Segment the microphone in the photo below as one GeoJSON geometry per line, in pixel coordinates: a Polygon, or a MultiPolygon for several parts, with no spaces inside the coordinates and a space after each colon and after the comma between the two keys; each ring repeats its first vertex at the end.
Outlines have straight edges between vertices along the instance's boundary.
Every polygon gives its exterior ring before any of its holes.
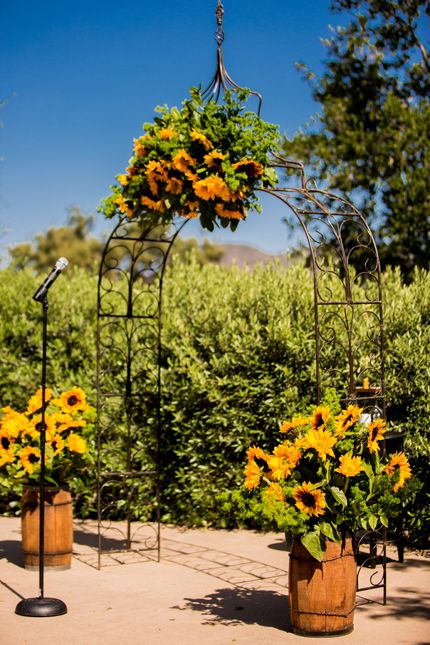
{"type": "Polygon", "coordinates": [[[68,266],[68,261],[65,257],[60,257],[56,262],[55,266],[33,296],[33,300],[39,302],[43,302],[47,295],[49,289],[53,283],[64,269],[68,266]]]}

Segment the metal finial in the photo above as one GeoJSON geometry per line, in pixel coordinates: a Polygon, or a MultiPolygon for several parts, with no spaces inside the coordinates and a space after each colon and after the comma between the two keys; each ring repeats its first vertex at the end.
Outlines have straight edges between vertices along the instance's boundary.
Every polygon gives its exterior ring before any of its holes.
{"type": "Polygon", "coordinates": [[[224,40],[224,32],[222,27],[222,23],[224,12],[224,8],[222,4],[221,0],[218,0],[217,6],[215,11],[215,15],[217,20],[217,30],[215,33],[215,39],[219,47],[221,46],[224,40]]]}

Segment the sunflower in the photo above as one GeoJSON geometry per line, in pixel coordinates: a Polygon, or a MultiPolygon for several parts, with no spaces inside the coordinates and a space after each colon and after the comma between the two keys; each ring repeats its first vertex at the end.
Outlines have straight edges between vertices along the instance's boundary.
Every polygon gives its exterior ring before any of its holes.
{"type": "Polygon", "coordinates": [[[328,421],[330,417],[331,409],[327,406],[317,406],[314,411],[312,417],[310,418],[310,422],[313,429],[317,430],[326,428],[328,421]]]}
{"type": "Polygon", "coordinates": [[[279,480],[288,477],[299,461],[301,456],[300,450],[292,443],[285,442],[285,443],[278,446],[274,449],[273,454],[267,460],[268,465],[271,470],[271,475],[274,479],[279,480]]]}
{"type": "Polygon", "coordinates": [[[248,490],[251,490],[255,488],[259,485],[261,477],[261,470],[257,464],[254,460],[250,460],[245,467],[244,474],[245,472],[245,485],[248,490]]]}
{"type": "Polygon", "coordinates": [[[1,420],[0,428],[2,433],[6,435],[10,438],[16,438],[22,433],[26,431],[29,421],[28,417],[25,414],[16,412],[9,406],[2,409],[5,415],[1,420]]]}
{"type": "Polygon", "coordinates": [[[297,427],[301,427],[307,425],[308,421],[307,417],[299,416],[300,417],[295,417],[290,421],[285,421],[280,424],[279,431],[282,433],[286,433],[296,429],[297,427]]]}
{"type": "Polygon", "coordinates": [[[325,511],[324,510],[326,506],[325,495],[323,492],[318,489],[312,490],[312,484],[309,482],[303,482],[301,486],[297,486],[292,490],[292,495],[296,503],[297,508],[301,511],[311,516],[323,515],[325,511]]]}
{"type": "Polygon", "coordinates": [[[49,442],[54,452],[54,456],[59,454],[63,451],[65,443],[64,442],[63,438],[59,434],[55,434],[49,442]]]}
{"type": "Polygon", "coordinates": [[[334,457],[333,447],[336,442],[336,438],[328,431],[321,428],[319,429],[310,429],[303,438],[302,444],[305,449],[313,449],[317,452],[319,457],[325,462],[327,455],[334,457]]]}
{"type": "Polygon", "coordinates": [[[117,196],[115,200],[114,200],[118,207],[120,211],[124,213],[130,218],[133,216],[133,210],[128,203],[121,194],[120,196],[117,196]]]}
{"type": "Polygon", "coordinates": [[[285,497],[284,493],[280,484],[276,482],[271,482],[267,489],[266,488],[265,494],[268,496],[272,496],[274,497],[276,501],[284,502],[285,501],[285,497]]]}
{"type": "Polygon", "coordinates": [[[175,169],[181,172],[185,173],[189,168],[189,166],[195,166],[197,162],[183,149],[180,149],[174,156],[172,160],[172,164],[175,169]]]}
{"type": "Polygon", "coordinates": [[[337,436],[341,435],[348,431],[352,426],[356,424],[359,420],[363,411],[363,408],[360,408],[356,405],[351,404],[336,417],[334,422],[335,434],[337,436]]]}
{"type": "Polygon", "coordinates": [[[164,128],[160,129],[159,134],[160,139],[168,141],[175,137],[176,133],[173,129],[169,128],[164,128]]]}
{"type": "Polygon", "coordinates": [[[68,449],[72,452],[75,452],[80,454],[84,454],[87,450],[87,444],[84,438],[74,433],[70,433],[66,441],[68,449]]]}
{"type": "Polygon", "coordinates": [[[226,159],[227,155],[220,152],[214,151],[204,155],[204,163],[210,168],[219,168],[221,162],[226,159]]]}
{"type": "Polygon", "coordinates": [[[258,458],[259,459],[265,459],[265,455],[264,451],[260,448],[255,446],[251,446],[247,451],[247,455],[248,461],[254,460],[258,458]]]}
{"type": "Polygon", "coordinates": [[[153,195],[156,196],[159,194],[159,182],[166,182],[168,178],[166,171],[161,163],[154,160],[152,160],[147,163],[145,172],[150,190],[153,195]]]}
{"type": "Polygon", "coordinates": [[[21,461],[23,467],[27,474],[32,475],[35,468],[39,466],[40,462],[40,456],[41,454],[39,449],[35,447],[28,446],[19,451],[19,457],[21,461]]]}
{"type": "Polygon", "coordinates": [[[231,194],[229,188],[223,179],[216,174],[194,182],[193,187],[196,196],[206,201],[219,197],[225,201],[229,201],[231,194]]]}
{"type": "Polygon", "coordinates": [[[86,412],[90,408],[86,402],[86,396],[84,391],[80,387],[75,387],[68,391],[61,394],[59,398],[57,403],[65,413],[86,412]]]}
{"type": "Polygon", "coordinates": [[[386,429],[386,424],[384,420],[379,417],[372,422],[368,426],[368,435],[367,446],[370,453],[373,453],[379,451],[378,441],[383,440],[386,429]]]}
{"type": "Polygon", "coordinates": [[[138,157],[145,156],[147,155],[147,151],[144,144],[147,139],[148,141],[148,136],[143,136],[138,139],[134,139],[134,152],[138,157]]]}
{"type": "Polygon", "coordinates": [[[174,177],[170,177],[167,179],[166,186],[166,191],[174,195],[180,194],[182,191],[183,187],[183,183],[181,180],[174,177]]]}
{"type": "Polygon", "coordinates": [[[402,487],[404,486],[406,479],[410,478],[412,474],[409,462],[406,456],[403,452],[395,452],[391,457],[389,462],[383,470],[391,477],[395,476],[397,480],[392,491],[396,492],[402,487]]]}
{"type": "Polygon", "coordinates": [[[121,185],[123,186],[127,186],[129,179],[128,175],[126,174],[118,174],[116,178],[121,185]]]}
{"type": "MultiPolygon", "coordinates": [[[[42,406],[42,390],[40,387],[33,396],[29,398],[27,409],[25,413],[29,415],[41,410],[42,406]]],[[[45,402],[47,402],[53,397],[53,391],[49,388],[45,388],[45,402]]]]}
{"type": "Polygon", "coordinates": [[[14,462],[16,458],[15,452],[11,447],[7,449],[0,448],[0,467],[1,467],[8,463],[12,463],[14,462]]]}
{"type": "Polygon", "coordinates": [[[347,477],[353,477],[357,475],[362,469],[362,461],[361,457],[352,455],[352,451],[351,451],[339,457],[340,466],[334,470],[347,477]]]}
{"type": "Polygon", "coordinates": [[[193,129],[190,134],[192,140],[198,142],[203,145],[204,149],[207,151],[211,150],[214,147],[211,141],[203,134],[193,129]]]}
{"type": "Polygon", "coordinates": [[[142,195],[140,199],[142,205],[154,211],[161,212],[162,214],[165,210],[165,204],[163,200],[158,200],[156,201],[146,196],[142,195]]]}
{"type": "Polygon", "coordinates": [[[246,216],[243,210],[236,210],[226,209],[223,204],[218,203],[215,207],[216,212],[219,216],[223,218],[236,219],[240,220],[245,218],[246,216]]]}
{"type": "MultiPolygon", "coordinates": [[[[42,416],[43,415],[39,414],[28,421],[28,425],[24,433],[29,435],[33,439],[39,440],[40,436],[40,433],[42,429],[42,416]]],[[[45,414],[45,433],[48,440],[56,433],[56,426],[53,420],[51,415],[45,414]]]]}
{"type": "Polygon", "coordinates": [[[240,172],[245,172],[249,178],[257,178],[261,176],[264,172],[264,168],[262,164],[253,160],[249,159],[243,159],[240,161],[232,164],[232,168],[240,172]]]}
{"type": "Polygon", "coordinates": [[[180,212],[181,216],[189,219],[198,217],[198,202],[188,202],[186,205],[187,209],[180,212]]]}

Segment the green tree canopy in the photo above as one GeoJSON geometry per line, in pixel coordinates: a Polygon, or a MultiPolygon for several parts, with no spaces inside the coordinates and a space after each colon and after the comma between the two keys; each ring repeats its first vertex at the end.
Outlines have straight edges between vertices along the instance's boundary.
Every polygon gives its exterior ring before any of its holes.
{"type": "Polygon", "coordinates": [[[59,257],[65,256],[73,265],[90,269],[100,262],[103,246],[103,242],[99,239],[90,235],[93,223],[93,215],[85,216],[77,205],[69,209],[69,216],[67,224],[61,227],[50,227],[47,232],[36,235],[34,243],[24,242],[8,249],[11,257],[11,266],[16,269],[21,269],[28,265],[38,272],[45,271],[53,266],[59,257]]]}
{"type": "Polygon", "coordinates": [[[322,41],[328,50],[324,73],[319,78],[303,64],[298,65],[311,85],[314,98],[321,104],[322,112],[316,126],[307,126],[290,139],[284,140],[284,150],[290,156],[299,158],[308,164],[317,181],[351,195],[368,216],[374,228],[384,264],[399,264],[407,274],[416,265],[428,268],[430,252],[430,60],[423,36],[425,16],[430,16],[430,0],[332,0],[332,10],[342,13],[349,12],[346,26],[333,29],[331,37],[322,41]]]}

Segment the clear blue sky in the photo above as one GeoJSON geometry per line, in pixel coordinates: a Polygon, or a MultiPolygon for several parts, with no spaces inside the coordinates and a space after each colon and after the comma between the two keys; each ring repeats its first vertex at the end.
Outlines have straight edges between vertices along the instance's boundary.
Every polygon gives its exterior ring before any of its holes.
{"type": "MultiPolygon", "coordinates": [[[[3,128],[0,132],[0,225],[5,231],[0,238],[0,256],[5,257],[7,245],[32,240],[36,233],[66,223],[68,206],[78,204],[86,214],[96,212],[97,204],[108,192],[115,175],[122,171],[131,155],[132,139],[140,134],[143,122],[152,120],[157,104],[178,105],[187,97],[190,85],[208,85],[215,70],[216,45],[214,40],[216,0],[165,0],[161,2],[96,0],[76,0],[67,3],[56,0],[2,0],[0,11],[0,61],[2,72],[0,99],[7,99],[0,113],[3,128]]],[[[339,22],[329,11],[329,0],[265,0],[224,0],[224,57],[227,68],[234,81],[263,93],[262,118],[280,125],[281,131],[290,135],[317,110],[308,87],[294,67],[295,61],[305,61],[315,71],[320,71],[325,51],[319,39],[328,35],[327,25],[339,22]]],[[[265,207],[264,215],[253,214],[234,232],[206,233],[193,221],[187,228],[187,234],[217,242],[247,243],[270,252],[282,252],[288,248],[287,229],[281,222],[283,214],[272,200],[265,207]]],[[[96,233],[108,232],[113,225],[97,213],[96,233]]]]}

